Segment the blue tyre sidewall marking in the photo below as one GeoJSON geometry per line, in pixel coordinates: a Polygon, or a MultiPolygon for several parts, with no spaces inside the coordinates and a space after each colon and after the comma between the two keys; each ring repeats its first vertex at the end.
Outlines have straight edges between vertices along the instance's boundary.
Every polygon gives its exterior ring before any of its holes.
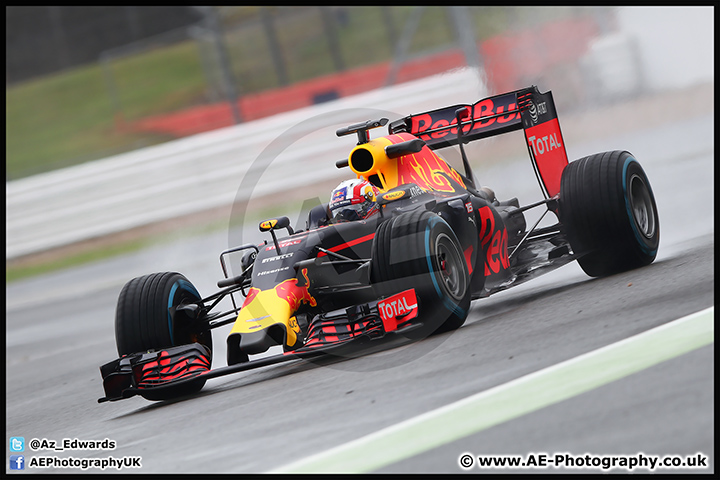
{"type": "MultiPolygon", "coordinates": [[[[652,250],[648,249],[648,248],[643,240],[644,236],[638,231],[635,222],[635,220],[630,203],[630,198],[627,189],[628,180],[627,173],[628,168],[633,162],[639,164],[639,163],[634,157],[628,157],[624,162],[622,175],[623,183],[623,191],[626,209],[630,222],[631,227],[639,245],[643,252],[651,256],[655,255],[657,251],[657,248],[652,250]]],[[[646,181],[645,184],[650,194],[651,198],[654,198],[652,190],[649,184],[646,181]]],[[[655,212],[648,212],[654,216],[655,212]]]]}
{"type": "Polygon", "coordinates": [[[173,285],[169,294],[168,299],[168,326],[172,345],[175,346],[173,331],[172,316],[171,318],[170,310],[173,306],[173,303],[176,291],[180,288],[194,294],[197,298],[201,298],[197,291],[191,283],[182,279],[178,279],[173,285]]]}
{"type": "Polygon", "coordinates": [[[444,295],[438,284],[434,274],[431,260],[430,243],[430,233],[433,226],[440,221],[437,217],[433,217],[427,222],[425,233],[425,248],[426,258],[428,265],[429,273],[438,296],[443,301],[443,305],[451,312],[455,313],[458,315],[464,315],[465,311],[458,305],[450,301],[448,297],[444,295]]]}

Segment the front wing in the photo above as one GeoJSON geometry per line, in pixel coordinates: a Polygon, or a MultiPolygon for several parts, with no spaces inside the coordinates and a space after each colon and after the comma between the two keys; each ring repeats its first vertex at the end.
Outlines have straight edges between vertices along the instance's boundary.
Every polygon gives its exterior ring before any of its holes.
{"type": "Polygon", "coordinates": [[[316,316],[308,327],[307,342],[297,350],[212,370],[211,365],[211,352],[204,346],[197,343],[166,348],[153,351],[125,355],[100,367],[105,395],[97,402],[115,401],[138,395],[150,400],[163,398],[162,392],[175,391],[212,378],[298,359],[306,359],[327,354],[358,340],[380,338],[389,333],[404,333],[422,327],[422,323],[413,320],[418,318],[419,308],[414,289],[409,289],[387,298],[316,316]]]}

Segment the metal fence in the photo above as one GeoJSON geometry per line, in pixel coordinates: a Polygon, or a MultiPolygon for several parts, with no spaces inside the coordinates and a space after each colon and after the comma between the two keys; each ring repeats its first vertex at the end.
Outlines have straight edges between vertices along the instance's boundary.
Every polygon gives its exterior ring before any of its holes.
{"type": "MultiPolygon", "coordinates": [[[[121,10],[125,27],[134,41],[101,51],[95,62],[84,69],[71,70],[48,91],[27,93],[18,108],[15,96],[8,94],[8,175],[10,179],[102,157],[192,134],[238,123],[467,65],[481,66],[498,88],[519,88],[539,78],[540,71],[528,72],[528,67],[542,63],[541,69],[561,71],[577,59],[562,59],[559,68],[553,54],[535,39],[546,21],[569,19],[573,22],[589,18],[593,10],[574,7],[543,8],[370,6],[366,7],[192,7],[193,16],[187,25],[150,35],[139,30],[140,21],[131,22],[133,10],[121,10]],[[495,42],[494,56],[502,60],[500,65],[483,50],[483,43],[504,34],[522,40],[523,55],[507,55],[503,49],[514,49],[518,42],[495,42]]],[[[102,33],[94,29],[84,42],[102,44],[102,33]]],[[[81,28],[67,22],[65,29],[81,28]]]]}
{"type": "MultiPolygon", "coordinates": [[[[100,58],[115,114],[127,120],[135,117],[134,112],[123,105],[122,99],[132,95],[135,84],[151,84],[154,74],[152,69],[141,70],[141,66],[131,75],[125,74],[133,83],[122,82],[116,65],[157,48],[192,43],[197,56],[188,61],[188,67],[202,82],[199,94],[187,98],[185,106],[227,101],[234,101],[243,96],[286,86],[318,77],[388,60],[400,52],[399,63],[414,57],[407,47],[398,51],[396,47],[399,31],[409,15],[416,20],[423,14],[427,20],[438,10],[443,17],[449,14],[443,8],[409,7],[291,7],[279,8],[259,7],[255,15],[237,24],[226,25],[222,21],[222,7],[196,7],[204,16],[203,20],[188,27],[174,30],[102,52],[100,58]]],[[[415,49],[414,56],[451,47],[456,39],[451,25],[440,24],[442,28],[436,28],[433,37],[441,40],[415,49]]],[[[235,107],[232,111],[237,124],[242,120],[242,114],[235,107]]],[[[417,25],[410,34],[417,34],[417,25]]],[[[165,95],[172,96],[174,92],[168,91],[165,95]]]]}
{"type": "MultiPolygon", "coordinates": [[[[234,25],[227,21],[231,7],[195,7],[204,19],[192,25],[103,52],[101,61],[115,117],[125,122],[196,106],[227,102],[227,117],[238,123],[268,114],[250,112],[254,107],[246,100],[256,94],[279,89],[321,77],[384,63],[388,68],[378,71],[386,77],[372,86],[391,85],[400,80],[398,73],[407,63],[432,53],[457,51],[464,64],[484,69],[499,90],[519,88],[525,83],[550,78],[578,96],[582,79],[578,61],[592,36],[612,28],[610,10],[599,16],[589,16],[590,10],[568,8],[561,14],[551,9],[537,10],[537,18],[503,7],[377,7],[256,7],[253,15],[234,25]],[[165,102],[155,102],[153,110],[134,97],[158,82],[157,93],[167,98],[165,102]],[[172,79],[164,77],[173,51],[188,53],[178,75],[172,79]],[[142,56],[162,46],[166,59],[151,63],[136,62],[133,72],[131,59],[142,56]],[[550,32],[542,30],[542,23],[547,20],[569,19],[568,23],[553,26],[550,32]],[[482,40],[498,37],[498,32],[507,37],[482,46],[482,40]]],[[[329,88],[312,96],[311,102],[331,100],[339,96],[338,89],[329,88]]],[[[198,111],[194,122],[207,121],[207,129],[216,128],[209,114],[198,111]]],[[[271,114],[281,110],[265,109],[271,114]]],[[[274,102],[269,96],[264,102],[274,102]]]]}

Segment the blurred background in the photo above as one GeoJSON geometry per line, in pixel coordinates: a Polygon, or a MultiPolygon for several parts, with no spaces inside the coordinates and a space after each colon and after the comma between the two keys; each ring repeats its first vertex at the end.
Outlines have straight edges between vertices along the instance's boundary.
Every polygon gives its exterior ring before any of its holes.
{"type": "Polygon", "coordinates": [[[682,8],[683,21],[678,21],[676,8],[654,9],[652,18],[645,18],[648,10],[598,7],[207,7],[109,7],[6,6],[6,181],[123,152],[434,74],[468,65],[479,66],[489,92],[496,93],[536,84],[565,93],[558,101],[560,109],[579,108],[591,101],[611,101],[712,77],[713,65],[696,62],[696,58],[712,58],[712,39],[692,37],[698,26],[712,25],[712,15],[703,14],[703,9],[682,8]],[[688,70],[675,68],[678,61],[703,69],[688,77],[688,70]],[[653,22],[669,22],[671,29],[658,28],[653,22]],[[652,71],[663,64],[671,68],[652,71]]]}
{"type": "MultiPolygon", "coordinates": [[[[378,116],[394,117],[459,103],[471,103],[485,96],[535,85],[553,91],[569,150],[581,140],[676,120],[712,111],[714,84],[714,24],[712,7],[217,7],[117,7],[6,6],[6,202],[8,279],[28,275],[39,254],[46,253],[53,259],[66,256],[65,246],[108,256],[110,240],[148,236],[144,228],[165,222],[164,231],[177,231],[181,219],[227,229],[231,206],[245,202],[253,190],[244,183],[269,144],[294,129],[294,146],[282,155],[253,192],[254,204],[246,208],[258,215],[278,215],[269,205],[277,202],[282,177],[311,188],[312,194],[283,189],[283,208],[331,189],[345,173],[326,166],[347,154],[347,142],[334,137],[335,128],[378,116]],[[91,246],[81,242],[105,239],[91,246]]],[[[492,139],[467,146],[474,162],[484,163],[508,157],[528,157],[522,140],[492,139]]],[[[512,192],[514,185],[504,186],[501,174],[497,187],[512,192]]]]}

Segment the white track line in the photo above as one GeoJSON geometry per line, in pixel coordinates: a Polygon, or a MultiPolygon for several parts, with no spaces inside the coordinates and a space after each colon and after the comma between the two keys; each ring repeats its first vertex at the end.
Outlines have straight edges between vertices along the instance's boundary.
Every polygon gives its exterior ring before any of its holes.
{"type": "Polygon", "coordinates": [[[714,342],[714,306],[701,311],[509,382],[331,449],[287,465],[273,471],[287,473],[356,473],[369,472],[459,439],[583,393],[714,342]]]}

